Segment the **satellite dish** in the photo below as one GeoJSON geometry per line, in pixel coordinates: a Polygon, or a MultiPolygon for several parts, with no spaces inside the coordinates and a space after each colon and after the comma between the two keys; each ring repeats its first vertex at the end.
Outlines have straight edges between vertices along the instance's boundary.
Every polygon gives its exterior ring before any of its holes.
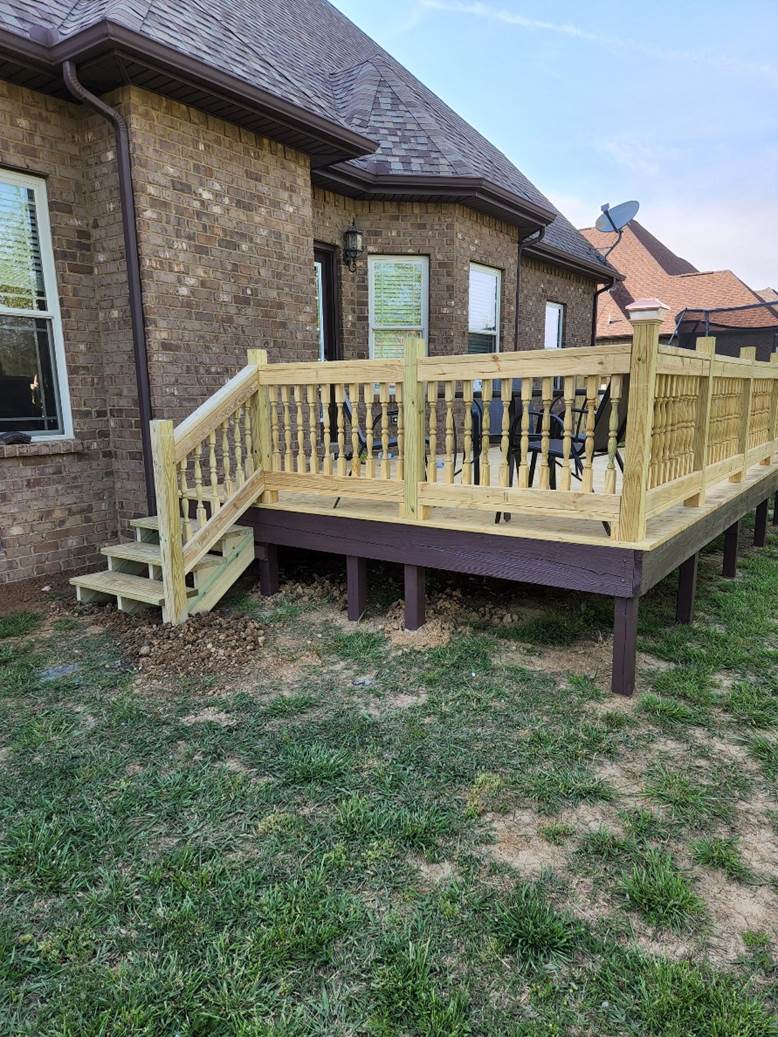
{"type": "Polygon", "coordinates": [[[602,233],[609,234],[616,234],[617,238],[613,245],[603,253],[603,259],[607,257],[620,242],[624,227],[636,216],[639,209],[639,201],[632,200],[620,204],[611,209],[609,202],[601,206],[601,214],[595,224],[596,229],[602,233]]]}

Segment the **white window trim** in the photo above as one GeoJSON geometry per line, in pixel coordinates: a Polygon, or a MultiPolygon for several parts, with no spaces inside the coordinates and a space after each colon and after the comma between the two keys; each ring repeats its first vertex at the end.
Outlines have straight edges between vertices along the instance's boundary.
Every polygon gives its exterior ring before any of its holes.
{"type": "MultiPolygon", "coordinates": [[[[494,352],[499,354],[501,346],[501,305],[502,283],[502,270],[499,268],[491,267],[485,264],[470,262],[470,269],[475,269],[496,275],[496,306],[495,310],[496,328],[494,333],[495,343],[495,347],[494,352]]],[[[471,328],[468,314],[468,334],[491,334],[493,333],[471,328]]]]}
{"type": "MultiPolygon", "coordinates": [[[[425,356],[428,350],[429,290],[429,257],[415,254],[382,254],[368,256],[369,347],[369,358],[374,360],[374,337],[375,325],[374,302],[374,272],[376,263],[382,261],[413,261],[421,264],[422,270],[422,316],[421,337],[423,338],[425,356]]],[[[377,330],[388,331],[419,331],[418,325],[383,325],[377,330]]]]}
{"type": "Polygon", "coordinates": [[[58,389],[60,411],[63,431],[58,433],[30,432],[33,441],[59,441],[73,438],[72,416],[58,291],[57,286],[46,183],[44,179],[0,168],[0,181],[33,190],[34,195],[44,286],[48,308],[44,311],[35,309],[19,309],[0,305],[0,315],[50,320],[54,347],[55,376],[58,389]]]}
{"type": "Polygon", "coordinates": [[[316,287],[317,291],[317,315],[319,326],[319,360],[323,362],[325,359],[325,339],[324,316],[323,279],[323,265],[321,261],[315,259],[314,263],[316,287]]]}
{"type": "Polygon", "coordinates": [[[565,304],[552,300],[546,300],[544,311],[544,348],[554,348],[559,349],[563,348],[564,341],[566,310],[565,304]],[[557,344],[552,347],[546,347],[545,334],[547,319],[549,308],[553,308],[558,314],[558,337],[557,344]]]}

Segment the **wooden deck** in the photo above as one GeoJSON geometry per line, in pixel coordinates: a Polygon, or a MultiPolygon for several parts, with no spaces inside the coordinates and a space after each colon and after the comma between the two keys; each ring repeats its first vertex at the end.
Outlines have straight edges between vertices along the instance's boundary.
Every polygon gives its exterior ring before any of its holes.
{"type": "MultiPolygon", "coordinates": [[[[213,604],[248,562],[237,546],[245,527],[253,527],[263,590],[272,594],[277,584],[277,549],[288,545],[341,554],[346,564],[351,619],[364,611],[367,559],[399,562],[405,566],[406,624],[412,630],[424,622],[424,572],[436,567],[606,595],[614,598],[614,691],[630,694],[634,686],[636,624],[640,596],[673,568],[681,571],[678,619],[692,619],[697,552],[719,534],[727,531],[727,573],[734,572],[737,523],[749,510],[757,511],[757,544],[764,539],[768,497],[778,492],[778,362],[758,363],[750,347],[737,358],[717,356],[713,339],[701,339],[693,352],[658,345],[661,306],[632,304],[633,342],[619,346],[450,357],[426,357],[421,341],[408,344],[404,359],[270,365],[263,351],[250,351],[248,366],[176,429],[170,421],[152,423],[158,510],[148,574],[156,601],[163,586],[163,615],[173,623],[213,604]]],[[[108,552],[113,568],[138,576],[144,559],[108,552]]],[[[130,601],[125,579],[116,599],[130,601]]],[[[100,581],[101,592],[111,584],[110,573],[100,581]]]]}

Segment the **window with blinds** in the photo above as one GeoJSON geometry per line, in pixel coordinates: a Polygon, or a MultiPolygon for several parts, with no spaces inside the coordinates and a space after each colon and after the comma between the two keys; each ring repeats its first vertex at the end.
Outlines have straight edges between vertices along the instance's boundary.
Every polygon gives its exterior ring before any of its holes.
{"type": "Polygon", "coordinates": [[[370,256],[368,262],[370,340],[370,357],[377,359],[401,359],[404,355],[406,342],[410,339],[421,337],[427,344],[428,334],[428,257],[410,256],[370,256]]]}
{"type": "Polygon", "coordinates": [[[42,179],[0,170],[0,432],[25,432],[35,436],[70,434],[70,418],[64,381],[65,375],[62,336],[45,186],[42,179]]]}
{"type": "Polygon", "coordinates": [[[499,351],[500,302],[501,290],[501,270],[473,263],[470,267],[469,282],[469,302],[468,353],[490,353],[499,351]]]}

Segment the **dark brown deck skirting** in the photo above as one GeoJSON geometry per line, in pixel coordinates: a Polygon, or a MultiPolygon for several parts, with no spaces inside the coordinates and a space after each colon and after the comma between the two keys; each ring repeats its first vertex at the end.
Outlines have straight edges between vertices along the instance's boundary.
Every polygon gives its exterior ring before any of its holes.
{"type": "Polygon", "coordinates": [[[654,550],[643,553],[642,574],[640,593],[644,594],[669,573],[680,566],[685,560],[715,539],[751,511],[778,489],[778,472],[773,472],[768,475],[711,513],[703,515],[698,521],[654,550]]]}
{"type": "Polygon", "coordinates": [[[755,520],[754,538],[753,542],[755,547],[763,547],[766,545],[767,535],[768,511],[769,499],[765,499],[756,507],[755,520]]]}
{"type": "Polygon", "coordinates": [[[425,526],[354,519],[344,516],[301,513],[271,509],[250,509],[241,520],[241,524],[252,524],[256,541],[330,553],[500,578],[552,587],[583,591],[617,597],[632,597],[639,591],[641,553],[631,549],[502,536],[425,526]]]}

